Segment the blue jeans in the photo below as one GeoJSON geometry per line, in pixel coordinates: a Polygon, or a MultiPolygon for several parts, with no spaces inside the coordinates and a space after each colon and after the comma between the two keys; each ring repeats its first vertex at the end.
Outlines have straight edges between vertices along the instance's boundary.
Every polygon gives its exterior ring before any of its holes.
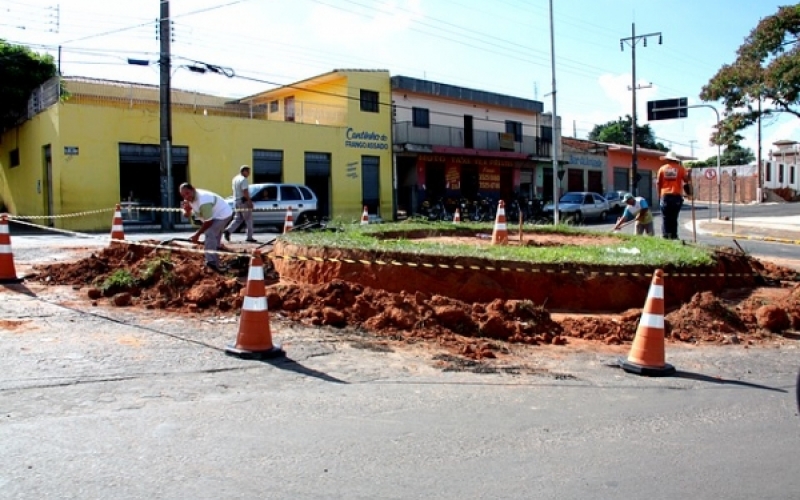
{"type": "Polygon", "coordinates": [[[660,201],[660,206],[662,217],[662,236],[666,239],[678,239],[678,220],[684,198],[680,195],[664,195],[660,201]]]}

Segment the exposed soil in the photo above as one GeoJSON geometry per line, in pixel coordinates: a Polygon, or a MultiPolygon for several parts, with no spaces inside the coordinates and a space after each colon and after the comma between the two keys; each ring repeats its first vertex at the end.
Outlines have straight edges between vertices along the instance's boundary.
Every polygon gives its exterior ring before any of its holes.
{"type": "MultiPolygon", "coordinates": [[[[361,330],[378,339],[434,345],[462,358],[479,360],[505,356],[509,343],[536,345],[559,345],[590,342],[599,345],[620,345],[629,343],[635,335],[641,308],[636,308],[613,314],[552,314],[546,304],[527,300],[500,298],[484,301],[468,301],[424,291],[424,284],[409,291],[394,292],[338,279],[318,284],[299,283],[280,278],[267,259],[265,270],[268,305],[273,314],[280,312],[290,319],[308,324],[361,330]]],[[[202,254],[150,249],[139,246],[113,246],[75,262],[36,266],[35,280],[54,285],[71,285],[84,290],[88,301],[122,307],[130,306],[192,314],[237,312],[241,307],[250,257],[222,257],[230,271],[222,274],[205,269],[202,254]],[[113,279],[122,268],[132,278],[121,284],[113,279]]],[[[723,293],[696,292],[684,303],[669,308],[666,317],[665,335],[670,342],[742,344],[746,345],[781,339],[787,330],[800,328],[800,286],[785,280],[796,277],[796,271],[728,252],[719,252],[728,268],[758,270],[772,287],[729,287],[723,293]]],[[[607,280],[603,294],[621,293],[615,283],[607,280]]],[[[559,280],[591,281],[590,277],[558,276],[559,280]]],[[[674,291],[671,277],[665,284],[667,297],[674,291]]],[[[369,272],[370,266],[361,265],[362,272],[369,272]]]]}

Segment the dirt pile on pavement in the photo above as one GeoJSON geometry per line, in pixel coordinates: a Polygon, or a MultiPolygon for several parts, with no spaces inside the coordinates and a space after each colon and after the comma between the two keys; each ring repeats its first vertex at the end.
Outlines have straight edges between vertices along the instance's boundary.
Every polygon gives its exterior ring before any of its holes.
{"type": "MultiPolygon", "coordinates": [[[[44,283],[88,287],[87,296],[94,301],[107,297],[111,303],[117,306],[139,305],[151,309],[162,309],[196,311],[202,309],[216,309],[224,311],[240,308],[243,299],[240,295],[249,266],[249,256],[221,256],[221,263],[229,269],[222,274],[206,268],[203,254],[178,251],[185,247],[175,246],[176,251],[157,249],[136,245],[115,245],[93,254],[87,258],[74,262],[35,267],[36,274],[33,279],[44,283]]],[[[268,283],[277,281],[277,276],[267,268],[266,278],[268,283]]]]}

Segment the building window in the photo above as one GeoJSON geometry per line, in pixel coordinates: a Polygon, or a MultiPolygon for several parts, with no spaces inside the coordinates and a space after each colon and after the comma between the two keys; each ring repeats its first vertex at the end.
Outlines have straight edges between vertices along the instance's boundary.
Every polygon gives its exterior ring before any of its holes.
{"type": "Polygon", "coordinates": [[[360,92],[360,107],[361,111],[370,112],[379,112],[379,93],[374,91],[361,89],[360,92]]]}
{"type": "Polygon", "coordinates": [[[295,122],[295,97],[286,97],[284,100],[284,110],[285,118],[284,116],[285,121],[290,122],[295,122]]]}
{"type": "Polygon", "coordinates": [[[505,122],[506,132],[514,135],[514,142],[522,142],[522,122],[512,121],[509,120],[505,122]]]}
{"type": "Polygon", "coordinates": [[[422,128],[430,128],[429,115],[429,110],[426,108],[422,108],[412,107],[412,123],[413,127],[422,128]]]}
{"type": "Polygon", "coordinates": [[[15,167],[20,165],[20,159],[19,150],[18,148],[10,151],[9,154],[10,167],[15,167]]]}
{"type": "Polygon", "coordinates": [[[783,185],[784,181],[784,166],[783,164],[779,164],[778,175],[778,183],[783,185]]]}
{"type": "Polygon", "coordinates": [[[277,113],[279,110],[279,102],[278,100],[274,100],[270,102],[269,109],[270,113],[277,113]]]}
{"type": "Polygon", "coordinates": [[[283,178],[282,176],[283,166],[283,151],[277,150],[269,150],[253,149],[252,172],[252,183],[281,183],[283,178]]]}
{"type": "Polygon", "coordinates": [[[768,183],[772,181],[772,164],[769,162],[766,163],[765,174],[765,179],[768,183]]]}
{"type": "Polygon", "coordinates": [[[789,172],[790,180],[789,179],[790,184],[794,184],[795,182],[795,168],[794,166],[790,166],[789,172]]]}

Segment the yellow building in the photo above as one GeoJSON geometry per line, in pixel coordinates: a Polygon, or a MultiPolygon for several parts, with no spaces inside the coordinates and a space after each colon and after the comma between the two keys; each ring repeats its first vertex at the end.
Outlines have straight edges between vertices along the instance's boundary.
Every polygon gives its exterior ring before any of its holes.
{"type": "MultiPolygon", "coordinates": [[[[172,91],[172,169],[174,200],[180,200],[176,186],[185,181],[228,197],[231,180],[242,164],[253,165],[252,182],[283,182],[307,184],[320,198],[320,216],[358,218],[366,204],[370,212],[391,220],[393,204],[391,138],[390,78],[387,71],[355,70],[336,70],[325,74],[238,100],[181,91],[172,91]]],[[[64,79],[67,98],[58,99],[58,81],[50,81],[32,96],[27,120],[0,138],[0,203],[15,215],[58,215],[106,209],[121,201],[131,206],[146,207],[160,206],[159,90],[157,86],[76,78],[64,79]]],[[[55,227],[79,230],[105,230],[112,224],[109,213],[54,220],[55,227]]],[[[144,219],[155,215],[143,209],[138,217],[144,219]]]]}

